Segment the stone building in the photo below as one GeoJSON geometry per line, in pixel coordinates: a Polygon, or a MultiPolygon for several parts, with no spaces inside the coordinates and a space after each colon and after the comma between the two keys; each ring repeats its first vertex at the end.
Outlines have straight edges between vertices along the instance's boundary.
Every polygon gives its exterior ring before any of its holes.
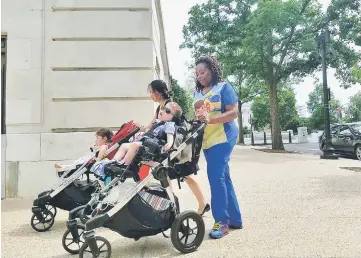
{"type": "Polygon", "coordinates": [[[2,135],[6,157],[2,157],[2,182],[7,196],[31,197],[50,187],[56,180],[54,162],[68,163],[88,152],[88,146],[94,142],[94,133],[98,127],[109,127],[116,130],[125,122],[133,119],[143,124],[149,122],[154,111],[154,104],[149,97],[147,86],[152,79],[159,78],[169,82],[169,72],[160,0],[2,0],[2,90],[2,102],[6,102],[2,114],[2,121],[5,126],[2,135]]]}

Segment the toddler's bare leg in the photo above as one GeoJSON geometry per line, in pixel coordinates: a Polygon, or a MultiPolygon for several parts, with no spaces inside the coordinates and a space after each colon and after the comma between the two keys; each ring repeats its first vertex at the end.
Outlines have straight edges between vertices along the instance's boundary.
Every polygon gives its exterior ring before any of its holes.
{"type": "Polygon", "coordinates": [[[125,164],[129,165],[131,161],[132,161],[135,156],[137,151],[142,144],[141,142],[134,142],[129,145],[129,148],[124,158],[125,164]]]}
{"type": "Polygon", "coordinates": [[[122,160],[125,156],[130,146],[130,143],[125,143],[121,145],[118,150],[114,156],[114,158],[113,159],[118,161],[122,160]]]}

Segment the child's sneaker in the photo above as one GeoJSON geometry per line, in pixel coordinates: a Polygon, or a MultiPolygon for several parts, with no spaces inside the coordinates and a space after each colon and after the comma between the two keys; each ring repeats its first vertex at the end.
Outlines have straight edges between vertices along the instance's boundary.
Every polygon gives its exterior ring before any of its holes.
{"type": "Polygon", "coordinates": [[[228,234],[228,229],[229,231],[228,225],[221,223],[215,223],[213,228],[209,234],[210,237],[214,239],[219,239],[223,237],[224,235],[228,234]]]}

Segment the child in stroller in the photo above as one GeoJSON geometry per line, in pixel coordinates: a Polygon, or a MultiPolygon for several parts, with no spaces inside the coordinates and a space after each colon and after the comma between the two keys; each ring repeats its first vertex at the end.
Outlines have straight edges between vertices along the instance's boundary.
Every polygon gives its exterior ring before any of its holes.
{"type": "MultiPolygon", "coordinates": [[[[103,159],[106,152],[112,144],[112,137],[114,136],[113,132],[110,129],[106,128],[100,128],[96,131],[95,135],[96,139],[95,141],[95,145],[89,147],[93,151],[97,151],[98,153],[95,161],[99,161],[103,159]]],[[[68,170],[76,168],[77,165],[82,164],[83,164],[85,160],[89,160],[90,156],[85,156],[77,160],[71,165],[66,165],[55,163],[55,167],[58,172],[62,172],[68,170]]],[[[111,159],[113,158],[116,152],[117,151],[113,151],[113,152],[108,154],[107,156],[110,160],[111,159]]]]}
{"type": "Polygon", "coordinates": [[[158,118],[152,126],[150,130],[144,134],[140,133],[137,138],[133,142],[129,143],[125,143],[121,145],[114,157],[115,160],[119,161],[119,164],[124,164],[128,165],[133,159],[140,146],[142,145],[144,141],[153,141],[163,147],[164,151],[168,151],[172,147],[174,142],[175,126],[174,119],[180,119],[182,115],[182,109],[178,104],[174,102],[170,102],[165,106],[161,108],[158,118]]]}
{"type": "Polygon", "coordinates": [[[116,135],[111,138],[112,143],[108,145],[104,155],[101,156],[96,153],[74,167],[71,167],[59,174],[61,180],[48,191],[45,191],[39,194],[37,199],[34,200],[32,209],[33,215],[31,219],[31,225],[33,229],[39,232],[43,232],[49,230],[54,224],[56,213],[56,208],[58,208],[69,211],[77,207],[88,203],[91,198],[91,195],[103,187],[99,180],[90,181],[89,173],[97,158],[110,155],[114,155],[118,148],[122,143],[126,142],[138,132],[139,128],[131,121],[123,125],[116,135]],[[87,179],[85,183],[79,180],[85,173],[87,179]]]}
{"type": "MultiPolygon", "coordinates": [[[[129,165],[134,158],[139,148],[145,143],[149,146],[151,142],[153,146],[161,147],[164,152],[169,151],[174,144],[176,125],[179,125],[182,115],[182,109],[176,102],[170,102],[160,110],[158,118],[148,132],[144,133],[139,133],[134,137],[135,139],[131,142],[122,144],[114,156],[113,160],[107,160],[98,161],[93,167],[91,172],[100,177],[105,177],[105,170],[111,166],[114,172],[123,165],[125,166],[129,165]]],[[[157,164],[153,162],[144,162],[144,165],[153,166],[157,164]]],[[[160,152],[161,148],[157,150],[160,152]]],[[[162,154],[157,153],[158,156],[162,154]]]]}

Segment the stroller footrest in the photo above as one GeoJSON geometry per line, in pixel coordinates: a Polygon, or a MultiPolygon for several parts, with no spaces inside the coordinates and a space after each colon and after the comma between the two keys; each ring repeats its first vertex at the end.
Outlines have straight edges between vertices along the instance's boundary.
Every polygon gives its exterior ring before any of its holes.
{"type": "Polygon", "coordinates": [[[94,217],[87,221],[86,225],[85,223],[86,231],[94,230],[94,229],[102,227],[110,218],[108,214],[107,213],[94,217]]]}

